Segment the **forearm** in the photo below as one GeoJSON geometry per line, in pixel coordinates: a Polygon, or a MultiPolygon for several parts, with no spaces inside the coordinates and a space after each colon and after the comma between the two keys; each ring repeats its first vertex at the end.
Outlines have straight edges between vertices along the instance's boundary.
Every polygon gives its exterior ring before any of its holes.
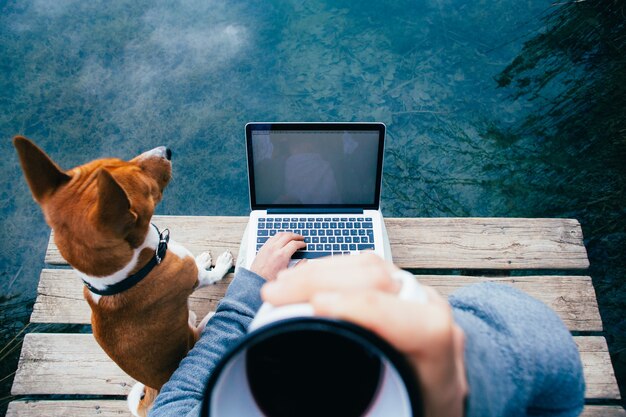
{"type": "Polygon", "coordinates": [[[218,306],[216,313],[209,321],[201,337],[168,382],[163,386],[150,413],[150,417],[170,416],[185,417],[193,410],[198,410],[202,403],[204,391],[210,375],[221,358],[246,332],[248,326],[261,304],[260,289],[265,281],[259,276],[243,268],[238,271],[225,296],[218,306]]]}

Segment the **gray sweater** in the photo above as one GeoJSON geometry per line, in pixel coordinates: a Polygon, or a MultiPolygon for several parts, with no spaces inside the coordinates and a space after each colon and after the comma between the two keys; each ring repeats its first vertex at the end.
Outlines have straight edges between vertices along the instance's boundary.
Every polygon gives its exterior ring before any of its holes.
{"type": "MultiPolygon", "coordinates": [[[[579,353],[569,332],[555,313],[542,303],[507,285],[485,283],[468,286],[456,291],[449,299],[455,320],[466,334],[465,360],[469,391],[465,415],[469,417],[524,416],[578,416],[584,406],[584,382],[579,353]]],[[[220,359],[243,335],[261,304],[260,288],[265,282],[261,277],[241,267],[201,337],[168,382],[163,386],[149,417],[200,417],[204,391],[211,373],[220,359]]]]}

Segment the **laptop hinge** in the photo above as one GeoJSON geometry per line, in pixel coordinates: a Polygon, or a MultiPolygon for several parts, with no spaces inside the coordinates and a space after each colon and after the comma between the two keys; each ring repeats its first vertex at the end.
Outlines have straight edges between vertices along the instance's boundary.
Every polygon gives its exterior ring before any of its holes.
{"type": "Polygon", "coordinates": [[[267,214],[288,214],[292,213],[301,214],[332,214],[336,213],[357,214],[363,214],[363,209],[355,208],[277,208],[273,209],[267,209],[267,214]]]}

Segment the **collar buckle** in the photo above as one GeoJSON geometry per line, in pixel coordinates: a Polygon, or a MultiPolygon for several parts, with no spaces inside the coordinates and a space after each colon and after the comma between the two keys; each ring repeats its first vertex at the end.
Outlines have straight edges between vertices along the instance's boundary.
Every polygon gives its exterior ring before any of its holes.
{"type": "Polygon", "coordinates": [[[165,255],[170,237],[169,229],[165,229],[159,233],[159,242],[157,247],[155,251],[155,257],[157,265],[161,263],[165,255]]]}

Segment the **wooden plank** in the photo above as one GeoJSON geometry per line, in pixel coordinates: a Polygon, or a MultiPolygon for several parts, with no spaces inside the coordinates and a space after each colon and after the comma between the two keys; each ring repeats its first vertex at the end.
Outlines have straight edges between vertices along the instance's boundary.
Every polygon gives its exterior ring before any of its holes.
{"type": "Polygon", "coordinates": [[[438,218],[434,219],[404,218],[385,221],[395,262],[403,268],[484,269],[585,269],[589,266],[585,248],[582,241],[582,231],[577,220],[565,219],[470,218],[438,218]]]}
{"type": "MultiPolygon", "coordinates": [[[[15,401],[9,404],[9,406],[6,417],[37,417],[41,416],[54,417],[109,417],[132,416],[128,410],[126,401],[118,400],[76,400],[72,401],[64,400],[59,401],[15,401]]],[[[626,417],[626,412],[621,406],[607,406],[587,405],[583,411],[580,417],[626,417]]]]}
{"type": "MultiPolygon", "coordinates": [[[[594,289],[590,277],[578,276],[540,276],[518,277],[481,277],[422,275],[417,278],[423,283],[434,287],[446,296],[456,289],[462,286],[485,281],[507,283],[542,301],[556,311],[571,331],[602,331],[602,325],[594,289]]],[[[36,323],[71,323],[86,324],[90,322],[90,310],[82,295],[82,284],[73,271],[64,269],[43,269],[39,283],[38,294],[30,321],[36,323]]],[[[209,312],[215,310],[219,301],[223,297],[228,285],[232,279],[231,273],[225,279],[215,285],[198,290],[191,297],[190,306],[200,319],[209,312]]]]}
{"type": "MultiPolygon", "coordinates": [[[[513,269],[585,269],[589,266],[580,225],[577,220],[565,219],[472,218],[387,218],[385,222],[389,234],[394,262],[404,269],[513,269]]],[[[183,244],[196,255],[208,249],[216,256],[228,248],[237,257],[241,239],[247,222],[248,217],[155,216],[153,220],[161,228],[169,227],[173,239],[183,244]]],[[[66,265],[51,237],[46,256],[46,263],[56,265],[66,265]]]]}
{"type": "MultiPolygon", "coordinates": [[[[126,395],[135,382],[116,366],[101,349],[91,334],[45,334],[34,333],[26,335],[12,390],[13,395],[51,394],[112,395],[126,395]]],[[[619,393],[605,339],[600,336],[578,336],[574,338],[581,354],[587,388],[586,399],[620,399],[619,393]]]]}
{"type": "Polygon", "coordinates": [[[109,359],[99,346],[91,334],[46,334],[32,333],[25,336],[18,366],[11,391],[12,395],[53,394],[111,395],[127,395],[135,381],[120,370],[118,366],[109,359]]]}
{"type": "Polygon", "coordinates": [[[6,417],[37,417],[41,416],[52,417],[118,417],[123,416],[128,417],[132,416],[128,408],[126,401],[122,400],[65,400],[55,401],[43,400],[41,401],[14,401],[10,403],[7,412],[6,417]]]}
{"type": "Polygon", "coordinates": [[[620,406],[609,406],[587,405],[584,409],[580,416],[581,417],[626,417],[626,410],[620,406]]]}
{"type": "Polygon", "coordinates": [[[611,360],[608,351],[607,343],[604,337],[600,336],[579,336],[574,338],[580,353],[584,369],[584,373],[586,384],[586,399],[620,399],[620,394],[611,360]]]}

